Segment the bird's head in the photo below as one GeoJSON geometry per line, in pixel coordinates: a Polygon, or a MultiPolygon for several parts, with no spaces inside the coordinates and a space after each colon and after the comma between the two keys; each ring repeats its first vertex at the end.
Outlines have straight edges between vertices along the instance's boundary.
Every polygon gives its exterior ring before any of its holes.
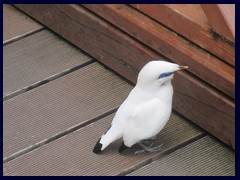
{"type": "Polygon", "coordinates": [[[189,67],[187,66],[181,66],[177,64],[164,61],[157,60],[155,61],[151,61],[144,66],[139,73],[137,83],[139,85],[147,86],[154,85],[160,85],[160,86],[170,81],[173,77],[174,72],[178,71],[179,70],[186,69],[189,67]]]}

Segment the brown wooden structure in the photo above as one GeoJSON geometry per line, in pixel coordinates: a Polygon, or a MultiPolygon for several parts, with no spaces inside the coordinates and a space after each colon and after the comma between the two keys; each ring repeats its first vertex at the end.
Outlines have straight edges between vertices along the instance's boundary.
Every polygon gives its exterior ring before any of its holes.
{"type": "MultiPolygon", "coordinates": [[[[4,81],[3,106],[3,172],[4,176],[25,175],[174,175],[235,175],[235,157],[234,150],[227,145],[234,146],[235,133],[234,98],[234,89],[223,86],[231,84],[230,80],[234,80],[234,65],[229,58],[223,58],[207,49],[210,42],[218,44],[218,48],[234,47],[234,43],[222,36],[209,36],[206,45],[200,46],[201,39],[192,33],[195,41],[176,30],[181,27],[169,19],[169,26],[162,22],[160,18],[151,13],[146,5],[15,5],[47,26],[41,25],[22,12],[9,5],[4,5],[3,61],[4,81]],[[121,155],[117,153],[121,140],[111,144],[102,155],[92,154],[92,149],[99,137],[109,125],[116,111],[133,87],[132,83],[123,78],[119,74],[134,82],[139,69],[148,61],[154,59],[163,59],[188,65],[194,68],[186,72],[180,72],[175,75],[174,84],[175,89],[174,102],[174,110],[167,125],[157,138],[156,144],[164,143],[161,152],[133,155],[140,148],[136,145],[121,155]],[[49,30],[46,26],[63,36],[65,40],[49,30]],[[228,145],[212,137],[209,133],[213,134],[228,145]],[[204,61],[197,56],[209,58],[204,61]],[[214,81],[205,74],[210,73],[214,81]],[[194,124],[206,129],[208,133],[194,124]],[[118,73],[113,72],[109,67],[113,69],[118,73]],[[221,82],[219,78],[225,78],[221,82]]],[[[172,9],[171,16],[186,17],[180,10],[189,5],[156,5],[150,8],[172,9]]],[[[185,18],[185,23],[190,23],[192,18],[185,18]]],[[[199,9],[200,5],[190,6],[199,9]]],[[[228,57],[226,52],[224,56],[228,57]]]]}

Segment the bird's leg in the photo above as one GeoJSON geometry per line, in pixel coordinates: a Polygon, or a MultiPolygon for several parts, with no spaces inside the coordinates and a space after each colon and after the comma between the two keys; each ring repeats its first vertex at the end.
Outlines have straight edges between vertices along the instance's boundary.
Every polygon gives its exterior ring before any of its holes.
{"type": "Polygon", "coordinates": [[[154,144],[153,143],[148,147],[143,144],[142,142],[138,142],[138,144],[144,149],[142,150],[136,151],[135,154],[139,154],[145,152],[155,152],[160,151],[163,144],[159,145],[160,146],[152,147],[152,148],[150,147],[154,144]]]}
{"type": "Polygon", "coordinates": [[[146,146],[151,147],[153,144],[154,143],[150,140],[143,140],[140,142],[146,146]]]}
{"type": "Polygon", "coordinates": [[[150,148],[153,144],[153,140],[154,142],[157,138],[157,136],[154,136],[148,139],[142,140],[141,143],[148,145],[150,145],[150,148]]]}
{"type": "Polygon", "coordinates": [[[154,137],[152,137],[148,139],[153,141],[157,139],[157,136],[152,136],[154,137]]]}

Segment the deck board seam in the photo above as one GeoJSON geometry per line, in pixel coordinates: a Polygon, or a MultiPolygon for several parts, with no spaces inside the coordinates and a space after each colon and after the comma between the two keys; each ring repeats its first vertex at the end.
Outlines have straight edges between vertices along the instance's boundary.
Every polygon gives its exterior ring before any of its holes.
{"type": "Polygon", "coordinates": [[[55,74],[40,81],[36,82],[33,84],[18,90],[14,92],[12,92],[3,97],[3,101],[6,101],[21,94],[34,89],[41,86],[46,84],[52,81],[64,76],[73,72],[82,68],[95,62],[97,62],[93,59],[89,60],[89,61],[74,67],[69,69],[67,69],[59,73],[55,74]]]}
{"type": "Polygon", "coordinates": [[[145,166],[165,156],[172,153],[177,150],[182,148],[200,139],[206,136],[207,136],[207,132],[203,131],[202,132],[202,133],[194,137],[192,137],[181,143],[175,146],[168,149],[163,153],[161,153],[157,154],[149,159],[147,159],[143,161],[138,164],[137,164],[133,167],[128,168],[127,170],[123,171],[115,176],[125,176],[145,166]]]}
{"type": "Polygon", "coordinates": [[[30,36],[40,32],[44,30],[46,30],[46,29],[45,27],[41,27],[41,28],[31,31],[28,32],[20,35],[18,36],[16,36],[10,39],[6,40],[3,42],[3,46],[6,46],[10,44],[14,43],[23,39],[30,36]]]}
{"type": "Polygon", "coordinates": [[[119,107],[120,106],[117,106],[105,112],[90,119],[75,125],[70,127],[65,130],[58,133],[46,139],[40,141],[21,150],[16,152],[9,156],[4,158],[3,160],[3,164],[15,159],[38,148],[54,141],[82,128],[99,120],[116,112],[119,107]]]}

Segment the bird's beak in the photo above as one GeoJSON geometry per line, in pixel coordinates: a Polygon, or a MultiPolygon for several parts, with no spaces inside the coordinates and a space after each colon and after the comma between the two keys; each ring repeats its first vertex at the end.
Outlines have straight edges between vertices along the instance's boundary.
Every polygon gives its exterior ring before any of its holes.
{"type": "Polygon", "coordinates": [[[179,66],[179,70],[189,69],[188,68],[188,66],[179,66]]]}

